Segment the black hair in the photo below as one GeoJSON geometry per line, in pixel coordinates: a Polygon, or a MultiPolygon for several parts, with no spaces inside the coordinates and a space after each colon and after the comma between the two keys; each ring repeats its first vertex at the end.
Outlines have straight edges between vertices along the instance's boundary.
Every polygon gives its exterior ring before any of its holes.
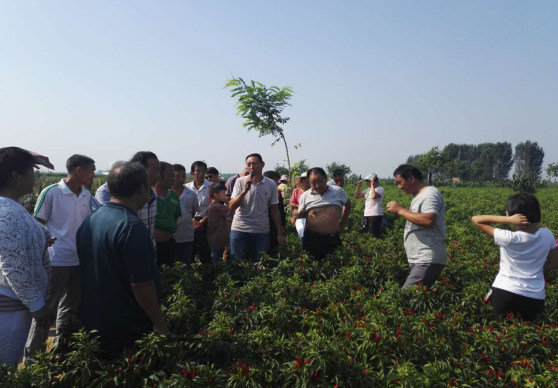
{"type": "Polygon", "coordinates": [[[28,152],[18,147],[6,147],[0,149],[0,190],[6,187],[12,179],[12,175],[14,171],[20,174],[24,174],[29,168],[33,168],[34,164],[34,157],[28,152]]]}
{"type": "Polygon", "coordinates": [[[254,153],[249,155],[245,158],[245,162],[248,158],[253,157],[255,157],[259,159],[260,162],[263,162],[263,159],[261,155],[257,153],[254,153]]]}
{"type": "Polygon", "coordinates": [[[281,178],[280,174],[275,171],[271,170],[267,171],[262,174],[267,178],[275,182],[276,182],[281,178]]]}
{"type": "Polygon", "coordinates": [[[208,174],[219,175],[219,171],[214,167],[209,167],[208,169],[207,167],[206,174],[208,174]]]}
{"type": "Polygon", "coordinates": [[[521,194],[516,194],[508,198],[505,205],[506,210],[510,216],[517,214],[521,214],[525,216],[530,223],[536,223],[540,222],[541,218],[541,213],[539,201],[537,199],[534,195],[527,193],[519,193],[521,194]]]}
{"type": "Polygon", "coordinates": [[[174,170],[173,165],[167,162],[161,161],[160,164],[160,174],[162,178],[165,169],[170,167],[171,168],[172,168],[174,172],[174,170]]]}
{"type": "Polygon", "coordinates": [[[180,164],[173,164],[172,166],[175,172],[176,171],[181,171],[186,172],[186,170],[184,166],[180,164]]]}
{"type": "Polygon", "coordinates": [[[224,190],[226,191],[227,189],[225,183],[221,182],[217,182],[219,183],[213,183],[210,187],[210,197],[213,198],[214,196],[215,195],[224,190]]]}
{"type": "Polygon", "coordinates": [[[336,177],[341,175],[345,175],[345,171],[342,169],[334,169],[332,173],[333,177],[336,177]]]}
{"type": "Polygon", "coordinates": [[[134,195],[144,186],[149,188],[147,170],[140,163],[130,162],[125,162],[125,163],[110,170],[107,180],[107,185],[110,192],[111,196],[120,199],[130,198],[134,195]]]}
{"type": "Polygon", "coordinates": [[[327,179],[327,175],[324,169],[320,167],[314,167],[310,169],[309,169],[307,173],[307,177],[310,178],[311,174],[317,174],[322,176],[327,179]]]}
{"type": "Polygon", "coordinates": [[[91,158],[87,156],[83,155],[76,154],[72,156],[67,160],[66,164],[66,168],[69,174],[73,172],[79,167],[83,168],[93,164],[96,162],[91,158]]]}
{"type": "Polygon", "coordinates": [[[140,151],[133,155],[133,156],[130,160],[130,162],[137,163],[141,164],[144,168],[148,168],[148,160],[151,159],[155,159],[159,160],[156,154],[150,151],[140,151]]]}
{"type": "Polygon", "coordinates": [[[191,166],[191,170],[192,172],[196,170],[194,169],[197,167],[203,167],[207,172],[207,164],[205,162],[201,161],[194,161],[191,166]]]}
{"type": "Polygon", "coordinates": [[[420,170],[417,168],[413,166],[407,164],[403,164],[399,166],[398,166],[395,171],[394,170],[393,176],[400,175],[403,179],[408,180],[412,177],[413,177],[418,180],[421,181],[423,180],[423,176],[420,170]]]}

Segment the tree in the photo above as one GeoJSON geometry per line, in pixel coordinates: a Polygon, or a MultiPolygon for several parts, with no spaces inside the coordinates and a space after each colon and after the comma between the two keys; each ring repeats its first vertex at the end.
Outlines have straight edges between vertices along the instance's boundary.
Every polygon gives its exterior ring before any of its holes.
{"type": "Polygon", "coordinates": [[[300,175],[308,171],[310,167],[306,164],[306,159],[304,159],[294,164],[292,170],[292,174],[291,178],[292,178],[297,175],[300,175]]]}
{"type": "MultiPolygon", "coordinates": [[[[286,124],[291,118],[280,116],[286,106],[290,105],[287,101],[291,98],[294,92],[291,87],[284,87],[281,89],[275,86],[268,88],[263,84],[252,80],[250,84],[246,84],[242,78],[234,78],[228,81],[223,88],[231,88],[232,98],[238,97],[238,101],[236,105],[238,115],[245,119],[243,125],[249,131],[253,129],[258,131],[260,137],[268,135],[273,135],[276,139],[272,144],[272,146],[283,140],[286,151],[288,168],[291,172],[291,165],[290,161],[289,150],[282,125],[286,124]]],[[[294,147],[296,149],[301,145],[299,144],[294,147]]]]}
{"type": "Polygon", "coordinates": [[[442,154],[438,147],[433,147],[431,150],[424,154],[416,155],[408,157],[407,163],[412,165],[420,170],[426,177],[429,185],[431,185],[432,181],[435,176],[443,171],[443,161],[442,154]]]}
{"type": "Polygon", "coordinates": [[[517,144],[515,148],[515,174],[519,175],[534,176],[540,177],[542,173],[542,166],[545,154],[543,148],[538,146],[537,142],[526,141],[526,142],[517,144]]]}
{"type": "Polygon", "coordinates": [[[493,174],[496,181],[500,181],[505,180],[509,178],[509,174],[514,162],[513,158],[513,154],[512,145],[507,142],[499,142],[495,144],[495,153],[493,174]]]}
{"type": "Polygon", "coordinates": [[[282,176],[283,175],[289,175],[289,171],[287,167],[283,166],[280,166],[281,165],[277,164],[274,169],[274,171],[278,173],[278,174],[282,176]]]}
{"type": "Polygon", "coordinates": [[[350,167],[349,166],[344,164],[344,163],[334,161],[330,164],[326,165],[326,171],[329,176],[332,176],[334,170],[339,169],[343,170],[345,174],[345,176],[347,176],[352,172],[350,167]]]}
{"type": "Polygon", "coordinates": [[[558,163],[552,163],[550,164],[549,164],[546,170],[546,172],[549,178],[558,178],[558,163]]]}

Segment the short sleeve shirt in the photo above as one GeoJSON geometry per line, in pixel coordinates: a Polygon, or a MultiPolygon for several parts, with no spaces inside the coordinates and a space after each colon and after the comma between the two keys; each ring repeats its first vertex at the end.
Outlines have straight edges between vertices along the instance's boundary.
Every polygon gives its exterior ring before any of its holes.
{"type": "Polygon", "coordinates": [[[446,230],[445,219],[445,202],[440,191],[436,188],[431,186],[427,186],[413,199],[409,211],[416,213],[433,213],[437,214],[436,223],[431,227],[425,227],[417,225],[407,220],[404,231],[404,245],[409,263],[416,264],[445,264],[447,260],[447,255],[445,245],[446,230]]]}
{"type": "Polygon", "coordinates": [[[154,228],[156,219],[157,207],[157,196],[155,191],[151,187],[151,196],[147,203],[143,207],[143,208],[137,211],[137,216],[143,221],[149,232],[153,244],[155,247],[154,234],[154,228]]]}
{"type": "Polygon", "coordinates": [[[299,205],[300,198],[304,191],[297,187],[298,188],[295,188],[291,197],[290,202],[291,205],[299,205]]]}
{"type": "Polygon", "coordinates": [[[203,217],[207,216],[207,214],[209,207],[209,201],[210,197],[209,192],[209,188],[212,184],[210,182],[204,181],[203,185],[198,189],[196,187],[194,181],[187,184],[186,183],[186,187],[193,191],[197,194],[198,199],[199,209],[195,216],[196,217],[203,217]]]}
{"type": "MultiPolygon", "coordinates": [[[[277,184],[269,179],[265,177],[260,183],[252,183],[250,190],[244,198],[241,204],[236,210],[231,229],[233,231],[252,233],[269,233],[270,229],[269,222],[269,206],[279,204],[278,195],[277,184]]],[[[237,198],[244,189],[247,178],[241,178],[236,181],[232,195],[232,199],[237,198]]]]}
{"type": "Polygon", "coordinates": [[[192,220],[194,214],[199,211],[199,206],[197,194],[189,188],[185,187],[179,199],[182,216],[177,220],[177,229],[174,238],[177,243],[185,243],[194,241],[194,228],[192,220]]]}
{"type": "Polygon", "coordinates": [[[56,237],[56,243],[49,247],[49,251],[52,266],[75,266],[79,265],[79,261],[76,249],[76,233],[81,224],[92,213],[91,204],[91,195],[89,191],[82,186],[79,196],[75,194],[68,188],[63,178],[59,183],[49,186],[42,191],[38,198],[36,207],[34,212],[34,216],[46,221],[45,225],[49,231],[52,237],[56,237]]]}
{"type": "Polygon", "coordinates": [[[374,216],[383,216],[382,202],[384,195],[384,189],[380,187],[375,188],[376,193],[381,196],[377,198],[371,198],[371,188],[367,189],[363,192],[365,200],[365,210],[364,215],[365,217],[374,216]]]}
{"type": "Polygon", "coordinates": [[[77,234],[78,251],[82,272],[88,276],[82,276],[82,322],[87,330],[98,330],[101,338],[101,343],[106,342],[129,344],[140,338],[142,334],[152,331],[153,323],[135,299],[131,285],[150,281],[154,282],[158,295],[160,295],[160,286],[159,273],[155,258],[155,253],[148,230],[135,211],[121,204],[110,202],[85,220],[77,234]]]}
{"type": "Polygon", "coordinates": [[[103,205],[110,201],[111,197],[111,195],[107,184],[105,183],[98,188],[95,194],[95,197],[101,205],[103,205]]]}
{"type": "Polygon", "coordinates": [[[155,223],[155,228],[168,233],[175,233],[177,229],[177,223],[175,220],[182,215],[181,208],[178,195],[174,191],[170,190],[165,198],[157,197],[157,211],[155,223]]]}
{"type": "Polygon", "coordinates": [[[322,195],[312,190],[313,189],[308,190],[301,195],[299,202],[299,212],[311,211],[316,208],[331,206],[337,206],[340,210],[340,216],[343,208],[347,202],[348,198],[345,192],[341,187],[328,185],[328,190],[322,195]]]}
{"type": "Polygon", "coordinates": [[[546,228],[540,228],[534,235],[523,231],[512,231],[500,229],[495,229],[494,234],[494,243],[500,247],[500,267],[499,272],[493,284],[494,287],[530,298],[544,300],[545,298],[545,283],[543,269],[550,250],[556,248],[556,241],[552,232],[546,228]]]}

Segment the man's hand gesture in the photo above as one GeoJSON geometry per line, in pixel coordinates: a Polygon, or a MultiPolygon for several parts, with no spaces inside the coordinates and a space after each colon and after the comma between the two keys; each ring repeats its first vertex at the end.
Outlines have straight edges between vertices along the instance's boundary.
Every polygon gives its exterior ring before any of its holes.
{"type": "Polygon", "coordinates": [[[390,212],[398,215],[403,208],[401,205],[394,201],[390,201],[386,206],[386,210],[390,212]]]}

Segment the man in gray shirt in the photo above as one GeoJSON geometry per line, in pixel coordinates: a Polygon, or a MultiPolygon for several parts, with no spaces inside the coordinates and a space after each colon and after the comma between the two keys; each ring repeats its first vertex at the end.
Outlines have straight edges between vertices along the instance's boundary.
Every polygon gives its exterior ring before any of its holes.
{"type": "Polygon", "coordinates": [[[445,202],[439,190],[434,187],[424,185],[422,174],[416,167],[408,165],[400,165],[394,172],[395,181],[399,189],[414,196],[409,210],[405,209],[395,201],[387,203],[387,211],[401,216],[407,220],[404,232],[404,244],[411,271],[403,287],[407,288],[414,284],[432,285],[442,272],[447,260],[447,255],[445,245],[446,230],[445,219],[445,202]]]}
{"type": "Polygon", "coordinates": [[[266,252],[269,247],[269,213],[278,232],[277,240],[280,245],[284,242],[278,205],[278,192],[276,183],[263,176],[262,172],[265,165],[260,154],[251,154],[246,159],[247,170],[250,172],[250,176],[237,179],[232,194],[228,209],[236,213],[231,228],[231,234],[230,239],[232,260],[246,260],[248,249],[252,249],[252,261],[258,261],[261,252],[266,252]]]}

